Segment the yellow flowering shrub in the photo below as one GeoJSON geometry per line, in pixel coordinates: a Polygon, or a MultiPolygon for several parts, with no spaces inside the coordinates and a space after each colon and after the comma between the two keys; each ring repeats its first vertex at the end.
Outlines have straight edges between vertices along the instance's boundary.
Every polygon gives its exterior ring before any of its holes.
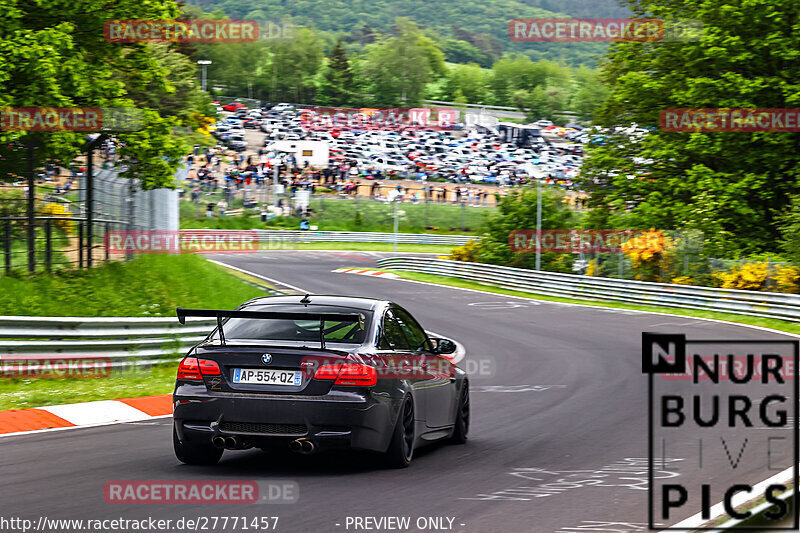
{"type": "MultiPolygon", "coordinates": [[[[65,217],[71,217],[72,213],[62,204],[58,203],[46,203],[41,212],[42,216],[65,217]]],[[[57,227],[71,233],[74,227],[74,222],[67,220],[56,220],[54,222],[57,227]]]]}
{"type": "Polygon", "coordinates": [[[589,261],[585,275],[588,276],[600,276],[602,273],[602,267],[599,263],[597,259],[593,259],[589,261]]]}
{"type": "Polygon", "coordinates": [[[793,266],[785,266],[778,268],[776,273],[773,274],[773,280],[775,281],[777,292],[788,293],[800,293],[800,268],[793,266]]]}
{"type": "Polygon", "coordinates": [[[662,269],[665,274],[665,278],[669,279],[667,273],[671,271],[676,259],[674,251],[674,244],[671,239],[666,236],[661,232],[652,229],[637,234],[621,245],[622,252],[626,254],[631,261],[635,274],[635,279],[643,281],[664,281],[661,276],[662,269]]]}
{"type": "Polygon", "coordinates": [[[735,265],[728,273],[715,273],[715,276],[722,281],[721,287],[727,289],[750,290],[765,290],[767,277],[767,262],[756,262],[743,265],[735,265]]]}
{"type": "Polygon", "coordinates": [[[477,253],[479,249],[479,244],[474,239],[470,239],[468,242],[461,246],[454,248],[451,253],[449,259],[458,261],[475,262],[477,257],[477,253]]]}

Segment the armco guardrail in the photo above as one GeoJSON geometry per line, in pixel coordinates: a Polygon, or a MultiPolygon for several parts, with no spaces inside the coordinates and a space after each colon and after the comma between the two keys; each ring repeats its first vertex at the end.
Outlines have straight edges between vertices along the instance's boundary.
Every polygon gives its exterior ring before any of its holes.
{"type": "Polygon", "coordinates": [[[187,347],[200,341],[216,326],[215,319],[187,320],[186,325],[180,325],[175,317],[102,317],[98,318],[82,317],[51,317],[1,316],[0,324],[0,357],[41,358],[70,357],[102,357],[112,359],[112,364],[123,363],[125,359],[136,358],[150,362],[157,362],[157,358],[179,353],[187,347]]]}
{"type": "MultiPolygon", "coordinates": [[[[216,319],[187,319],[186,325],[181,326],[176,318],[162,317],[104,317],[100,318],[80,317],[49,317],[3,316],[0,321],[0,370],[4,359],[34,359],[51,360],[75,358],[110,358],[112,367],[128,365],[133,359],[138,364],[150,364],[174,360],[174,355],[181,356],[187,347],[200,342],[216,325],[216,319]]],[[[463,357],[463,346],[457,343],[459,356],[463,357]]],[[[428,332],[432,336],[440,335],[428,332]]]]}
{"type": "Polygon", "coordinates": [[[687,308],[787,320],[800,320],[800,295],[735,290],[645,282],[538,271],[491,265],[447,260],[406,257],[393,257],[378,260],[378,266],[382,268],[419,272],[491,284],[508,289],[557,296],[621,302],[659,307],[687,308]]]}
{"type": "MultiPolygon", "coordinates": [[[[477,236],[425,234],[358,232],[324,231],[264,230],[255,230],[260,242],[274,243],[289,242],[293,243],[304,242],[346,242],[379,243],[434,244],[460,246],[472,239],[479,240],[477,236]]],[[[218,232],[222,230],[208,230],[218,232]]],[[[194,232],[202,230],[191,230],[194,232]]]]}

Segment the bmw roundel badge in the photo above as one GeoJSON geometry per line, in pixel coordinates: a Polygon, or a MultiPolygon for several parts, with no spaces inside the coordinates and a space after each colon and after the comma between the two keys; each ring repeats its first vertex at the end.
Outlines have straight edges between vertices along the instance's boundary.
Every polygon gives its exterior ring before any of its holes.
{"type": "Polygon", "coordinates": [[[264,364],[268,364],[271,363],[272,359],[272,358],[271,354],[267,353],[263,354],[261,359],[264,364]]]}

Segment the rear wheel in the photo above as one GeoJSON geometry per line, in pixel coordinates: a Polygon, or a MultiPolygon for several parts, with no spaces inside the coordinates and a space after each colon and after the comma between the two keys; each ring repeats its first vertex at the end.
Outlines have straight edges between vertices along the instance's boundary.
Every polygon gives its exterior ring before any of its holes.
{"type": "Polygon", "coordinates": [[[183,463],[193,465],[212,465],[217,463],[223,454],[223,449],[214,447],[209,440],[207,444],[183,442],[179,440],[175,426],[173,424],[173,445],[176,457],[183,463]]]}
{"type": "Polygon", "coordinates": [[[453,443],[460,444],[464,444],[467,440],[468,436],[470,412],[470,406],[468,382],[465,382],[462,389],[459,399],[458,409],[456,415],[454,431],[451,439],[453,443]]]}
{"type": "Polygon", "coordinates": [[[385,457],[387,465],[394,468],[405,468],[409,465],[413,456],[414,440],[415,433],[414,424],[414,408],[412,398],[406,397],[397,420],[390,445],[385,457]]]}

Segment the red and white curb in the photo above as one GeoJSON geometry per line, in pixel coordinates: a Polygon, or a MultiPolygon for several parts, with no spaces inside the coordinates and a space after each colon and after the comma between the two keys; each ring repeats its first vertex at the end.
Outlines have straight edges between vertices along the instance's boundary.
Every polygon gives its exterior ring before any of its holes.
{"type": "Polygon", "coordinates": [[[26,433],[80,427],[94,426],[137,421],[172,415],[172,398],[170,394],[156,396],[111,400],[107,400],[15,410],[0,411],[0,437],[4,437],[26,433]]]}
{"type": "Polygon", "coordinates": [[[367,275],[386,278],[393,279],[397,279],[400,277],[395,274],[383,271],[370,269],[344,268],[340,268],[332,271],[332,272],[339,273],[367,275]]]}

